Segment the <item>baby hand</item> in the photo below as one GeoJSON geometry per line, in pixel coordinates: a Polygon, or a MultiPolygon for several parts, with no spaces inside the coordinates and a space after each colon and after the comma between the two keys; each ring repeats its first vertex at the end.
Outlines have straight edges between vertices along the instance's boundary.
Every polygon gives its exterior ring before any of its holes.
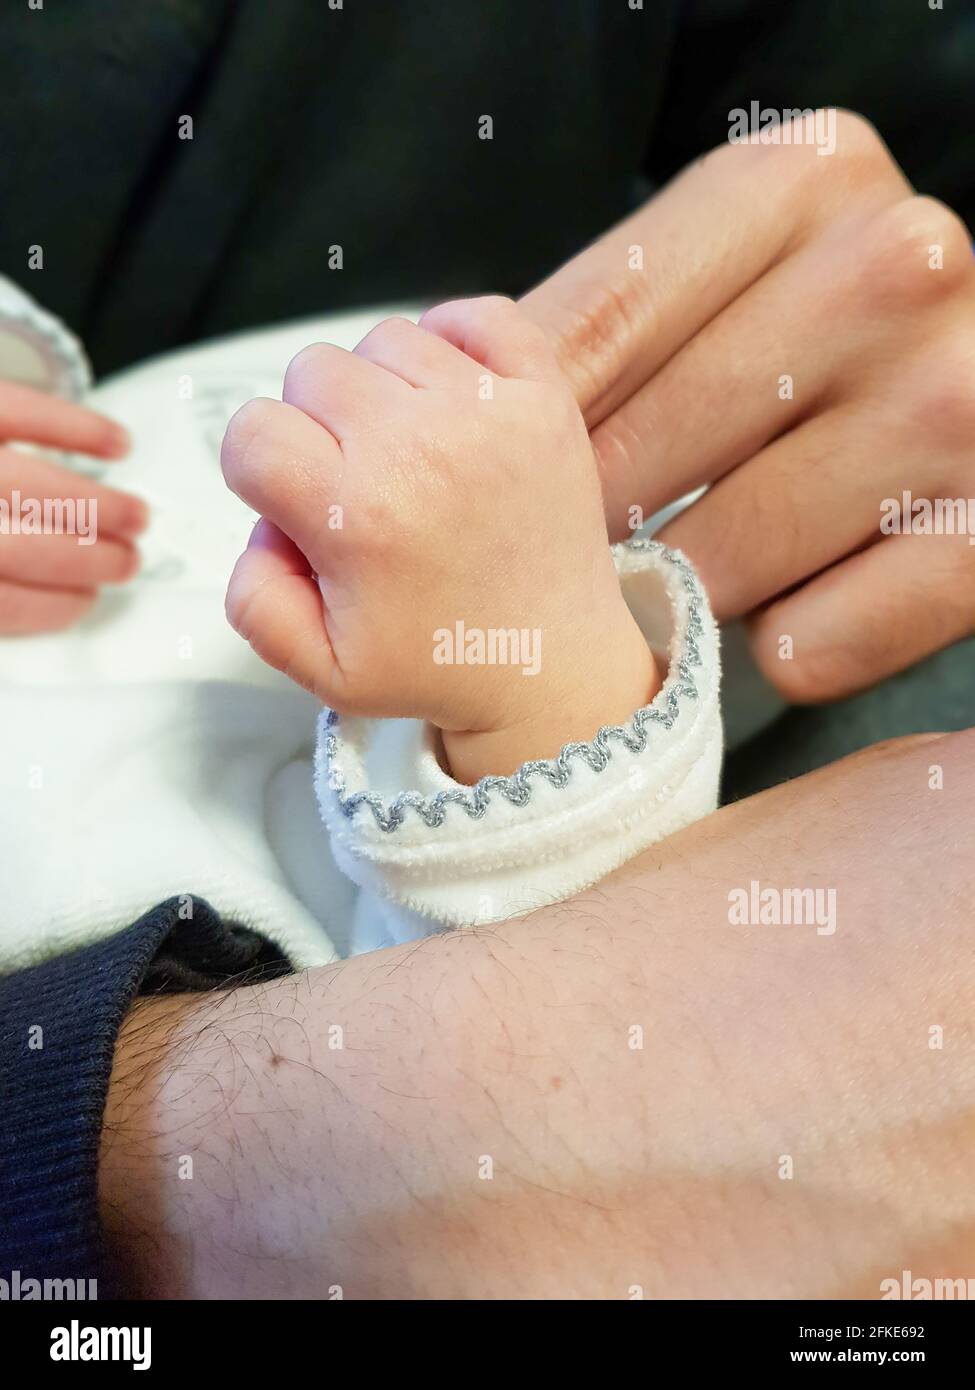
{"type": "Polygon", "coordinates": [[[512,772],[527,758],[555,756],[566,741],[591,738],[600,725],[626,722],[660,687],[652,656],[623,600],[608,544],[598,479],[584,422],[542,334],[510,301],[492,298],[430,311],[420,326],[395,318],[378,325],[352,353],[321,343],[303,350],[288,367],[281,401],[254,399],[233,416],[223,443],[222,465],[227,484],[262,516],[231,578],[226,604],[230,621],[262,657],[343,714],[423,718],[441,729],[446,760],[458,781],[512,772]]]}

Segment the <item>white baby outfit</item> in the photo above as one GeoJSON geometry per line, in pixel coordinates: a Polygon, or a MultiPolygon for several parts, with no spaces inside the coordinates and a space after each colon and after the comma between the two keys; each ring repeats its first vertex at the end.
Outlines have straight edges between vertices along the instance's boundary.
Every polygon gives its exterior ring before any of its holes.
{"type": "MultiPolygon", "coordinates": [[[[115,932],[167,896],[196,895],[278,943],[299,968],[453,927],[500,921],[572,896],[716,806],[722,749],[718,636],[705,594],[685,557],[641,536],[613,550],[625,598],[666,671],[662,690],[623,727],[601,729],[590,743],[568,744],[555,759],[528,763],[511,777],[487,777],[471,788],[454,782],[437,762],[427,729],[417,721],[338,718],[264,666],[226,624],[222,609],[226,579],[255,519],[222,485],[217,458],[223,427],[235,407],[254,394],[275,395],[293,352],[323,335],[322,322],[307,321],[170,355],[121,374],[88,394],[88,403],[122,421],[134,435],[133,455],[119,466],[77,461],[80,471],[145,496],[153,509],[142,574],[131,584],[105,593],[91,616],[67,634],[0,641],[4,715],[0,729],[0,850],[6,895],[0,934],[0,969],[115,932]]],[[[88,378],[83,354],[70,335],[15,288],[0,282],[0,374],[79,396],[88,378]]],[[[376,320],[371,312],[329,321],[324,334],[350,348],[376,320]]]]}

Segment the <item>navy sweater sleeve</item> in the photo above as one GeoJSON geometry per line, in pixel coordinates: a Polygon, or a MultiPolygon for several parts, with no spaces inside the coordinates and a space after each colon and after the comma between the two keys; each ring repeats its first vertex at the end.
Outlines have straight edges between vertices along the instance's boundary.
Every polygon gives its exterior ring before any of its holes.
{"type": "Polygon", "coordinates": [[[0,1278],[19,1270],[22,1278],[96,1278],[103,1274],[97,1206],[97,1169],[100,1134],[117,1036],[126,1012],[138,993],[192,991],[244,983],[286,972],[291,967],[274,946],[249,929],[221,919],[206,903],[196,899],[189,917],[185,898],[164,902],[112,938],[0,978],[0,1278]]]}

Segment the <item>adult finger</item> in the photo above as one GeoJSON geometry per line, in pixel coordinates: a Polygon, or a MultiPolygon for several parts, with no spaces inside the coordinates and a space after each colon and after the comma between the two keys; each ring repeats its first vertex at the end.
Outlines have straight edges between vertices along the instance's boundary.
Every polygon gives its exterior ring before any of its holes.
{"type": "Polygon", "coordinates": [[[591,429],[618,408],[701,329],[787,255],[833,219],[886,206],[909,192],[909,186],[873,126],[851,112],[836,112],[836,150],[830,158],[820,158],[808,118],[798,123],[800,135],[770,146],[753,140],[721,146],[690,166],[652,200],[522,298],[521,307],[545,331],[574,390],[591,429]]]}
{"type": "Polygon", "coordinates": [[[637,503],[649,514],[700,486],[725,475],[770,442],[829,404],[855,395],[874,374],[891,372],[890,326],[914,322],[975,284],[975,264],[966,227],[952,211],[933,199],[911,197],[866,217],[838,219],[825,235],[775,267],[701,329],[659,371],[592,432],[612,531],[621,535],[629,507],[637,503]],[[932,270],[930,250],[933,243],[943,248],[943,266],[932,270]],[[630,467],[631,454],[639,458],[639,468],[630,467]]]}
{"type": "Polygon", "coordinates": [[[28,586],[0,579],[0,636],[20,636],[60,631],[78,621],[92,606],[97,596],[94,590],[62,590],[28,586]]]}
{"type": "Polygon", "coordinates": [[[43,502],[82,501],[99,534],[125,538],[133,537],[143,531],[148,523],[149,511],[144,501],[134,495],[93,481],[44,457],[12,449],[0,449],[0,496],[9,502],[16,490],[22,499],[29,498],[43,502]]]}
{"type": "Polygon", "coordinates": [[[866,688],[975,631],[975,584],[973,580],[972,549],[967,535],[908,535],[887,536],[751,618],[748,628],[757,665],[786,698],[795,703],[814,703],[840,698],[866,688]]]}
{"type": "Polygon", "coordinates": [[[132,578],[139,568],[139,555],[134,547],[120,539],[100,538],[90,544],[81,543],[78,535],[63,534],[0,534],[0,578],[27,584],[58,589],[90,589],[106,583],[122,583],[132,578]]]}
{"type": "Polygon", "coordinates": [[[658,539],[685,552],[696,565],[719,622],[742,616],[880,537],[881,499],[872,460],[880,450],[887,465],[883,488],[897,496],[917,473],[918,458],[905,445],[896,427],[885,433],[875,423],[882,412],[879,406],[871,412],[840,406],[801,424],[721,479],[659,532],[658,539]]]}
{"type": "Polygon", "coordinates": [[[130,440],[126,430],[116,422],[90,409],[38,390],[9,382],[1,382],[0,387],[0,439],[34,443],[110,459],[123,457],[129,450],[130,440]]]}

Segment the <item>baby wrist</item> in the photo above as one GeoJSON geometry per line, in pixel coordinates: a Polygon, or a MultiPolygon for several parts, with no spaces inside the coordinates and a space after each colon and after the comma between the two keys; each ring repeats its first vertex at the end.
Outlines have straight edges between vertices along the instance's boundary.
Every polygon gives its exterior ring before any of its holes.
{"type": "MultiPolygon", "coordinates": [[[[569,898],[652,844],[711,811],[716,805],[722,743],[718,634],[703,590],[687,559],[657,542],[636,538],[612,550],[627,606],[652,652],[661,654],[662,686],[650,704],[632,710],[614,726],[603,725],[589,741],[566,743],[553,758],[526,761],[512,775],[489,775],[468,787],[445,771],[430,742],[431,726],[416,721],[386,722],[323,712],[316,756],[316,791],[337,864],[355,883],[384,899],[391,940],[411,940],[432,920],[446,927],[470,926],[520,916],[539,905],[569,898]]],[[[615,667],[613,651],[601,646],[577,658],[577,676],[615,667]]]]}
{"type": "Polygon", "coordinates": [[[471,786],[486,775],[510,776],[525,762],[556,757],[567,743],[589,742],[601,726],[625,724],[639,708],[651,702],[662,684],[652,652],[631,615],[621,601],[622,620],[613,635],[603,634],[602,639],[582,642],[573,659],[561,662],[559,671],[549,673],[544,686],[527,690],[523,714],[516,708],[496,727],[472,731],[437,730],[444,768],[458,782],[471,786]]]}
{"type": "Polygon", "coordinates": [[[564,745],[588,742],[604,724],[623,724],[652,699],[661,685],[651,650],[633,623],[633,638],[625,645],[616,644],[603,661],[589,654],[586,665],[564,673],[561,681],[550,683],[540,709],[536,695],[530,712],[498,727],[475,731],[439,730],[445,770],[456,780],[471,787],[482,777],[508,777],[527,761],[556,757],[564,745]]]}

